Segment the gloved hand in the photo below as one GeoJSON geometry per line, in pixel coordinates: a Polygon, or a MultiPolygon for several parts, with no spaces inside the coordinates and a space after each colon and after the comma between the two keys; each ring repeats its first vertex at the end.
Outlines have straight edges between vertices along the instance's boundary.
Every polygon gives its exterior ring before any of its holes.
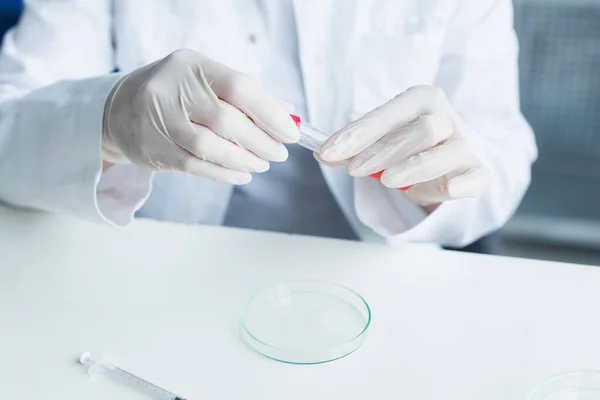
{"type": "Polygon", "coordinates": [[[157,170],[183,171],[214,180],[234,184],[250,183],[252,172],[263,172],[269,169],[269,161],[285,161],[288,155],[284,144],[299,140],[299,132],[289,115],[290,109],[264,91],[248,77],[200,54],[190,50],[178,50],[163,59],[134,71],[118,82],[106,102],[102,142],[103,158],[110,162],[130,162],[157,170]]]}
{"type": "Polygon", "coordinates": [[[487,187],[490,173],[479,160],[474,150],[464,138],[465,124],[449,103],[444,93],[438,87],[418,86],[408,90],[344,128],[330,138],[321,149],[319,158],[329,164],[346,160],[349,174],[360,178],[383,170],[381,182],[389,188],[413,187],[403,193],[415,203],[424,206],[436,205],[446,200],[477,196],[487,187]]]}

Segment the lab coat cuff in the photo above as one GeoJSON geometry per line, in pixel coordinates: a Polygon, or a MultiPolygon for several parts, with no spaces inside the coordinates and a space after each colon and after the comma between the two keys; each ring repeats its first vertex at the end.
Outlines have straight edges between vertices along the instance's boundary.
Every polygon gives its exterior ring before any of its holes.
{"type": "MultiPolygon", "coordinates": [[[[102,159],[101,152],[102,130],[105,102],[114,85],[121,78],[117,73],[78,81],[67,81],[59,83],[57,87],[61,89],[69,95],[71,100],[63,109],[68,109],[68,114],[63,120],[69,123],[58,127],[63,130],[63,135],[58,137],[53,148],[48,149],[47,154],[51,155],[53,161],[47,163],[49,172],[45,174],[50,178],[44,180],[44,185],[52,189],[43,191],[48,197],[38,207],[53,212],[69,214],[95,222],[105,223],[109,222],[100,210],[96,191],[102,172],[102,159]]],[[[51,92],[51,87],[46,90],[51,92]]]]}
{"type": "Polygon", "coordinates": [[[408,242],[448,245],[467,245],[473,236],[477,236],[481,233],[468,231],[479,225],[470,220],[477,215],[472,211],[480,205],[478,199],[464,199],[444,202],[435,211],[428,213],[421,207],[413,203],[400,191],[382,186],[379,182],[366,178],[355,178],[355,202],[357,214],[361,222],[383,237],[386,243],[396,246],[402,245],[408,242]]]}
{"type": "Polygon", "coordinates": [[[116,227],[124,227],[128,225],[132,222],[135,213],[147,201],[152,189],[152,184],[153,172],[147,169],[138,166],[134,164],[119,164],[113,166],[102,173],[96,188],[98,212],[102,215],[106,222],[116,227]]]}
{"type": "MultiPolygon", "coordinates": [[[[73,112],[77,126],[72,139],[82,141],[79,145],[72,143],[72,148],[78,149],[77,154],[72,153],[67,157],[71,158],[69,165],[79,165],[82,172],[80,183],[72,188],[76,192],[71,198],[74,203],[65,202],[66,211],[92,221],[119,227],[127,225],[131,220],[135,211],[141,206],[150,193],[152,173],[132,165],[114,166],[102,173],[102,132],[105,104],[107,97],[121,77],[118,73],[106,76],[93,78],[83,83],[81,89],[88,91],[85,100],[75,105],[73,112]],[[119,185],[110,185],[109,181],[117,175],[122,175],[119,181],[127,183],[119,185]]],[[[62,168],[68,168],[67,164],[62,168]]]]}
{"type": "MultiPolygon", "coordinates": [[[[143,205],[150,195],[152,188],[152,180],[154,173],[150,170],[128,162],[123,164],[115,164],[103,172],[101,167],[95,178],[95,202],[97,214],[103,222],[116,227],[125,227],[131,223],[137,210],[143,205]]],[[[107,108],[106,100],[119,84],[123,83],[123,76],[113,75],[110,83],[107,87],[108,91],[102,97],[102,125],[107,108]]],[[[105,159],[105,150],[101,143],[99,149],[100,153],[100,165],[105,159]]]]}
{"type": "Polygon", "coordinates": [[[409,230],[420,223],[427,218],[427,213],[420,207],[409,201],[400,191],[387,188],[377,181],[367,178],[354,178],[355,198],[355,208],[358,217],[363,224],[371,228],[374,232],[383,237],[386,238],[398,235],[409,230]]]}
{"type": "MultiPolygon", "coordinates": [[[[474,198],[469,198],[457,200],[447,201],[443,203],[434,211],[428,215],[420,222],[404,232],[396,235],[385,238],[389,244],[395,244],[400,242],[431,243],[461,247],[468,245],[473,237],[481,236],[481,232],[470,232],[469,229],[474,229],[480,225],[471,220],[477,215],[472,211],[478,209],[479,204],[479,200],[474,198]]],[[[398,196],[403,196],[399,192],[398,196]]]]}

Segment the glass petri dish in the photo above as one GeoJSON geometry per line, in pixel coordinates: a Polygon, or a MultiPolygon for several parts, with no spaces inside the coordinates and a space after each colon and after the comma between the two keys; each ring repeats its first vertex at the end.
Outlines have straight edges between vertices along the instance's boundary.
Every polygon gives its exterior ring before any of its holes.
{"type": "Polygon", "coordinates": [[[573,371],[556,375],[539,383],[530,395],[527,400],[600,400],[600,371],[573,371]]]}
{"type": "Polygon", "coordinates": [[[351,354],[363,344],[371,319],[371,312],[367,303],[358,293],[344,286],[324,281],[291,281],[281,283],[260,292],[250,299],[243,311],[241,332],[243,340],[254,350],[270,359],[293,364],[317,364],[333,361],[351,354]]]}

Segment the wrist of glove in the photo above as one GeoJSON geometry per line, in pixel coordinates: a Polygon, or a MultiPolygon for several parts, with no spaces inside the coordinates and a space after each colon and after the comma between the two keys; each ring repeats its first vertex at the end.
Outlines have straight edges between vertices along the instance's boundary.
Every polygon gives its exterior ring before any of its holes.
{"type": "Polygon", "coordinates": [[[114,137],[113,138],[110,131],[108,128],[108,121],[112,108],[114,96],[127,76],[120,78],[117,82],[110,93],[105,104],[104,110],[102,148],[101,146],[102,154],[102,158],[105,163],[114,164],[125,164],[130,162],[126,156],[121,152],[114,137]]]}
{"type": "Polygon", "coordinates": [[[349,173],[356,177],[364,177],[382,170],[381,182],[389,188],[412,187],[403,193],[413,202],[422,206],[431,206],[449,200],[477,196],[484,191],[490,181],[490,172],[481,162],[472,146],[465,139],[466,126],[441,90],[435,87],[419,86],[410,89],[344,128],[331,137],[320,150],[320,159],[327,163],[347,162],[349,173]]]}
{"type": "Polygon", "coordinates": [[[179,50],[161,60],[136,70],[125,76],[118,82],[106,101],[103,126],[102,147],[104,160],[112,162],[130,162],[159,171],[182,171],[217,181],[235,184],[250,183],[252,173],[268,171],[270,161],[283,161],[287,159],[288,153],[283,143],[296,142],[300,135],[290,116],[285,104],[275,99],[247,76],[191,50],[179,50]]]}

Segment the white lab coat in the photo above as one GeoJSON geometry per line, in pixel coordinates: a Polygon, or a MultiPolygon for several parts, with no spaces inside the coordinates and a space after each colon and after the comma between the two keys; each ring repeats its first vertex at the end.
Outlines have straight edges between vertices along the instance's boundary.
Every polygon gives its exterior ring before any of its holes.
{"type": "MultiPolygon", "coordinates": [[[[446,202],[428,216],[397,192],[369,179],[350,179],[343,170],[323,168],[323,174],[341,208],[358,235],[365,240],[393,243],[428,242],[462,246],[501,226],[513,213],[530,181],[530,166],[537,155],[533,135],[518,108],[517,44],[512,27],[512,0],[294,0],[300,55],[308,113],[313,124],[332,132],[417,83],[441,86],[471,129],[470,139],[494,174],[490,189],[480,198],[446,202]]],[[[261,74],[261,39],[267,30],[254,0],[29,0],[19,26],[6,36],[0,60],[0,199],[14,205],[64,213],[125,226],[151,189],[149,172],[131,165],[107,170],[122,175],[123,187],[102,187],[100,145],[104,101],[119,76],[110,73],[116,65],[123,73],[154,61],[181,47],[192,48],[254,77],[261,74]]],[[[233,187],[183,175],[174,179],[187,180],[173,196],[178,205],[159,219],[216,224],[222,222],[233,187]]]]}

